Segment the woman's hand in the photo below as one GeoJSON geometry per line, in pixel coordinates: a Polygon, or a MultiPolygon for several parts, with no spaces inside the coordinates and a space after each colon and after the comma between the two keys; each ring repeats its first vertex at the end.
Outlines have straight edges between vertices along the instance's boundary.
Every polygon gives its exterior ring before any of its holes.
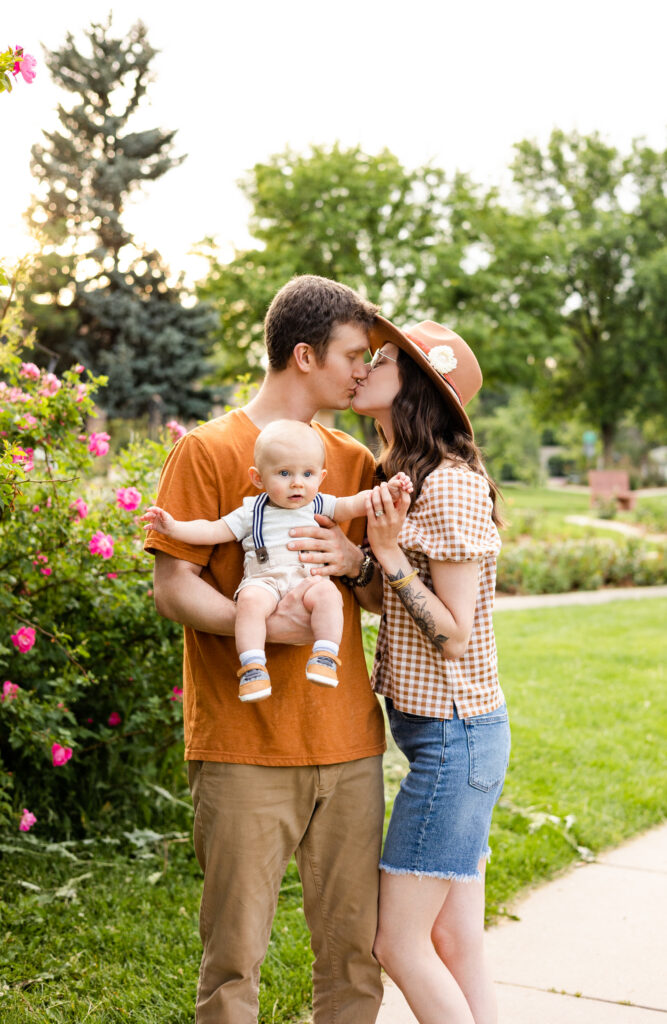
{"type": "Polygon", "coordinates": [[[410,493],[405,489],[401,489],[395,503],[388,484],[384,482],[372,489],[366,501],[367,525],[367,536],[374,554],[379,563],[383,566],[385,560],[400,551],[398,538],[410,506],[410,493]]]}

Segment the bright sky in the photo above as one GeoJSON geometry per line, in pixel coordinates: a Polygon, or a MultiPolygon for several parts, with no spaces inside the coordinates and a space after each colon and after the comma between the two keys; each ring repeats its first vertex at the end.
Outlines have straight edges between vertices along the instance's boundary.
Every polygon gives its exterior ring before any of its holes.
{"type": "Polygon", "coordinates": [[[187,257],[188,249],[205,235],[216,235],[225,258],[247,243],[247,208],[236,183],[245,170],[288,147],[304,152],[311,143],[357,145],[372,154],[387,146],[408,168],[430,160],[447,171],[466,170],[477,180],[495,184],[506,179],[513,143],[527,137],[544,143],[553,127],[599,133],[625,150],[636,136],[661,149],[667,145],[665,50],[667,4],[646,0],[541,0],[409,0],[338,0],[330,5],[311,0],[188,0],[183,4],[160,0],[33,0],[27,3],[2,5],[0,47],[21,44],[39,59],[37,79],[29,86],[20,79],[11,95],[0,94],[0,126],[3,138],[0,177],[0,260],[13,261],[29,247],[21,216],[31,198],[30,147],[41,139],[41,130],[56,127],[55,106],[60,98],[43,63],[41,45],[56,49],[69,29],[75,34],[113,9],[113,30],[123,34],[139,17],[148,25],[150,42],[161,51],[154,64],[155,81],[137,127],[177,128],[176,152],[189,154],[184,164],[150,186],[126,214],[126,223],[139,239],[162,253],[174,272],[202,269],[187,257]]]}

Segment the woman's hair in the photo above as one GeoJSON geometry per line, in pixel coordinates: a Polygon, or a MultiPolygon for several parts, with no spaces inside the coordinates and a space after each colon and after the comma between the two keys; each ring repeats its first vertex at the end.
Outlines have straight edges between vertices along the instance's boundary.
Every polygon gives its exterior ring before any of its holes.
{"type": "Polygon", "coordinates": [[[447,458],[460,460],[488,480],[492,505],[492,517],[497,526],[504,525],[497,506],[502,494],[485,470],[480,451],[472,438],[461,430],[461,423],[452,412],[436,386],[405,352],[399,349],[397,363],[401,385],[391,407],[393,439],[388,445],[378,425],[378,431],[384,443],[378,467],[380,474],[387,480],[400,470],[411,477],[414,489],[411,498],[411,507],[418,498],[425,478],[447,458]]]}

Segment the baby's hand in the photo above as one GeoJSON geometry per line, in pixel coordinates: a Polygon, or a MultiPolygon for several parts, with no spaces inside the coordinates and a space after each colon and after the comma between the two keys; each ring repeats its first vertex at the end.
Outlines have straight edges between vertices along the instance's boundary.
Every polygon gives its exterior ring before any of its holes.
{"type": "Polygon", "coordinates": [[[392,499],[395,504],[398,500],[402,492],[409,494],[413,492],[413,484],[409,477],[403,471],[396,474],[387,482],[392,499]]]}
{"type": "Polygon", "coordinates": [[[146,523],[145,530],[154,530],[161,533],[168,534],[173,527],[175,520],[168,512],[156,506],[150,506],[147,510],[138,520],[146,523]]]}

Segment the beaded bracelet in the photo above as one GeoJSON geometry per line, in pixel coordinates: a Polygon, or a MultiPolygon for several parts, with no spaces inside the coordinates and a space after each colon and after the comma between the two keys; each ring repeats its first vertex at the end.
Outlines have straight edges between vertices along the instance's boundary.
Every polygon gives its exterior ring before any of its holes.
{"type": "Polygon", "coordinates": [[[389,580],[389,585],[392,590],[400,590],[409,584],[413,579],[419,575],[418,570],[416,568],[406,576],[396,580],[389,580]]]}

